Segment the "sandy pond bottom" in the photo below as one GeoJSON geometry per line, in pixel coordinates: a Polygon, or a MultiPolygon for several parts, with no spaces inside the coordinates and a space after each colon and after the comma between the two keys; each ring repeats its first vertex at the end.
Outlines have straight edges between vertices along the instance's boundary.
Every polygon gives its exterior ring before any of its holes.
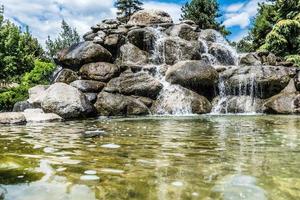
{"type": "Polygon", "coordinates": [[[300,117],[294,116],[216,116],[207,115],[187,117],[166,117],[111,119],[102,119],[82,121],[75,121],[51,124],[35,124],[24,126],[0,126],[0,195],[8,200],[92,200],[96,199],[115,200],[121,199],[156,200],[198,199],[213,200],[217,199],[234,200],[244,199],[251,200],[292,200],[300,199],[300,117]],[[105,133],[103,137],[92,138],[82,137],[83,133],[103,132],[104,129],[105,133]]]}

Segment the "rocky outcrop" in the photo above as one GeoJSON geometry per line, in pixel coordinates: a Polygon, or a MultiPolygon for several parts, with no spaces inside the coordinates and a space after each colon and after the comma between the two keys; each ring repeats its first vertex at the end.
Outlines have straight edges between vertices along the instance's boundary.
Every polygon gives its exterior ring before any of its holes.
{"type": "Polygon", "coordinates": [[[161,83],[148,74],[144,72],[133,73],[130,71],[126,71],[120,75],[120,77],[112,79],[107,85],[104,89],[104,91],[114,93],[120,93],[126,95],[132,95],[148,97],[155,99],[158,95],[163,86],[161,83]]]}
{"type": "Polygon", "coordinates": [[[72,82],[70,85],[78,89],[82,92],[87,93],[94,93],[92,92],[98,93],[104,88],[106,84],[102,82],[91,80],[79,80],[72,82]]]}
{"type": "Polygon", "coordinates": [[[118,76],[119,75],[121,71],[119,67],[116,65],[110,63],[102,62],[97,62],[95,63],[91,63],[83,65],[80,70],[80,74],[83,79],[97,80],[98,81],[107,82],[111,79],[118,76]]]}
{"type": "Polygon", "coordinates": [[[94,62],[107,62],[111,61],[112,57],[111,53],[103,47],[101,45],[93,43],[94,42],[85,41],[87,42],[83,42],[76,44],[72,45],[69,49],[65,49],[58,53],[58,61],[62,66],[67,67],[73,69],[77,69],[84,64],[94,62]]]}
{"type": "Polygon", "coordinates": [[[142,10],[133,14],[130,19],[128,23],[130,25],[149,25],[154,24],[169,23],[173,23],[173,21],[169,14],[163,11],[155,10],[142,10]]]}
{"type": "Polygon", "coordinates": [[[114,94],[106,92],[100,92],[98,96],[97,103],[96,101],[95,106],[99,114],[99,115],[106,116],[113,116],[134,115],[144,115],[149,114],[149,109],[140,101],[135,98],[128,96],[127,96],[120,94],[114,94]]]}
{"type": "Polygon", "coordinates": [[[77,89],[73,87],[63,83],[55,83],[48,88],[45,92],[46,93],[43,99],[42,104],[42,108],[45,112],[49,113],[53,113],[57,114],[65,119],[93,116],[95,113],[94,107],[91,104],[87,99],[85,95],[77,89]]]}
{"type": "Polygon", "coordinates": [[[217,71],[211,66],[201,61],[181,61],[171,67],[169,67],[168,71],[166,73],[166,80],[173,84],[178,84],[182,86],[199,92],[199,93],[213,91],[213,89],[216,85],[218,81],[219,76],[217,71]]]}
{"type": "Polygon", "coordinates": [[[0,124],[24,124],[26,123],[26,119],[23,113],[19,112],[3,112],[5,113],[0,113],[0,124]]]}

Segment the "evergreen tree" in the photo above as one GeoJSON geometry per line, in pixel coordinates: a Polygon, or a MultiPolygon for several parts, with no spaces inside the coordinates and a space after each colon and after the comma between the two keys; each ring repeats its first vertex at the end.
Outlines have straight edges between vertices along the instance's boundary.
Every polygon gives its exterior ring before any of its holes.
{"type": "Polygon", "coordinates": [[[132,15],[133,14],[138,11],[143,9],[142,8],[141,6],[144,4],[139,0],[117,0],[116,4],[115,2],[115,7],[117,8],[118,12],[117,11],[118,19],[122,22],[127,23],[132,15]]]}
{"type": "Polygon", "coordinates": [[[181,19],[184,20],[192,20],[202,29],[214,29],[219,31],[224,35],[229,35],[230,33],[225,27],[220,24],[217,20],[221,15],[219,13],[219,5],[216,0],[191,0],[191,2],[187,2],[182,8],[182,12],[181,19]]]}
{"type": "Polygon", "coordinates": [[[0,25],[1,25],[4,19],[4,7],[2,4],[0,7],[0,25]]]}
{"type": "Polygon", "coordinates": [[[72,28],[72,27],[68,25],[66,21],[62,20],[61,28],[62,30],[59,34],[58,38],[57,38],[53,41],[48,35],[48,40],[46,41],[47,55],[51,58],[53,58],[57,53],[63,49],[67,48],[76,43],[79,43],[80,41],[80,37],[78,33],[75,28],[72,28]]]}

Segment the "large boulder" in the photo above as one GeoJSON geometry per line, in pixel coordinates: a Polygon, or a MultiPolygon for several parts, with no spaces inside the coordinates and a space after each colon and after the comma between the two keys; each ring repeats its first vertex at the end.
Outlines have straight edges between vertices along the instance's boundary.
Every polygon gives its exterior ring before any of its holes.
{"type": "Polygon", "coordinates": [[[88,79],[106,82],[120,74],[120,68],[116,65],[110,63],[102,62],[96,62],[98,63],[93,63],[87,64],[82,66],[80,70],[80,74],[83,79],[88,79]]]}
{"type": "Polygon", "coordinates": [[[84,64],[95,62],[107,62],[111,61],[112,57],[111,53],[99,44],[96,44],[90,41],[85,41],[87,42],[83,42],[76,44],[72,45],[69,49],[65,49],[58,53],[57,60],[58,58],[58,63],[65,67],[71,68],[72,69],[76,69],[76,70],[84,64]]]}
{"type": "Polygon", "coordinates": [[[119,65],[129,65],[127,66],[134,65],[142,65],[147,63],[148,61],[149,55],[147,52],[143,51],[134,45],[129,43],[122,45],[119,50],[118,57],[117,55],[116,63],[119,65]]]}
{"type": "Polygon", "coordinates": [[[3,112],[5,113],[0,113],[0,124],[24,124],[26,123],[26,119],[23,113],[17,112],[3,112]]]}
{"type": "Polygon", "coordinates": [[[199,36],[199,33],[195,31],[195,28],[190,25],[183,23],[179,24],[177,24],[171,27],[167,30],[167,32],[170,36],[177,37],[177,36],[181,38],[189,41],[192,40],[198,40],[199,36]]]}
{"type": "Polygon", "coordinates": [[[198,114],[203,114],[208,113],[211,111],[212,107],[211,103],[208,100],[208,99],[192,91],[182,87],[178,85],[171,85],[171,86],[164,88],[158,98],[153,104],[151,108],[152,113],[155,114],[193,114],[191,113],[198,114]]]}
{"type": "Polygon", "coordinates": [[[68,84],[74,81],[79,79],[79,77],[77,73],[77,72],[74,71],[69,69],[62,69],[60,72],[59,71],[55,77],[54,76],[53,83],[60,82],[68,84]]]}
{"type": "Polygon", "coordinates": [[[169,68],[166,74],[166,80],[171,83],[174,84],[178,84],[184,87],[201,92],[205,90],[210,91],[208,90],[213,91],[214,86],[217,84],[219,76],[217,71],[211,66],[202,61],[193,61],[187,60],[189,61],[182,61],[170,67],[169,68]]]}
{"type": "Polygon", "coordinates": [[[99,114],[103,116],[114,116],[135,115],[145,115],[149,114],[149,109],[140,101],[132,97],[121,95],[123,94],[114,94],[105,92],[101,92],[98,96],[97,101],[95,104],[95,106],[99,114]]]}
{"type": "Polygon", "coordinates": [[[115,78],[110,81],[104,89],[104,91],[113,93],[117,92],[126,95],[132,95],[148,97],[155,99],[158,95],[163,86],[159,81],[155,79],[147,73],[146,72],[142,72],[134,73],[129,70],[121,74],[120,77],[115,78]]]}
{"type": "Polygon", "coordinates": [[[138,47],[140,49],[149,52],[154,49],[154,45],[156,37],[157,37],[154,29],[149,27],[144,27],[146,28],[140,28],[129,31],[127,37],[129,42],[134,45],[138,47]]]}
{"type": "Polygon", "coordinates": [[[33,87],[28,90],[29,96],[28,102],[34,106],[36,107],[40,107],[41,106],[41,102],[42,102],[46,94],[46,91],[49,87],[49,85],[38,85],[33,87]]]}
{"type": "Polygon", "coordinates": [[[22,101],[15,103],[13,108],[13,112],[22,112],[27,109],[34,108],[34,106],[30,103],[27,101],[22,101]]]}
{"type": "Polygon", "coordinates": [[[228,45],[225,45],[221,43],[213,43],[209,48],[209,53],[213,55],[217,60],[219,64],[224,65],[237,65],[238,57],[236,52],[233,48],[228,45]]]}
{"type": "Polygon", "coordinates": [[[165,23],[173,23],[173,21],[169,14],[163,11],[157,10],[141,10],[137,12],[136,12],[131,16],[129,21],[128,24],[131,25],[147,25],[165,23]]]}
{"type": "Polygon", "coordinates": [[[70,85],[78,89],[82,92],[87,93],[93,93],[93,92],[97,93],[99,92],[104,88],[106,84],[102,82],[91,80],[79,80],[72,82],[70,85]]]}
{"type": "Polygon", "coordinates": [[[246,66],[260,65],[262,64],[260,60],[260,59],[256,53],[248,53],[243,55],[238,59],[240,59],[239,62],[240,65],[248,65],[246,66]]]}
{"type": "Polygon", "coordinates": [[[55,83],[48,88],[42,102],[42,108],[45,112],[50,113],[54,113],[66,119],[72,118],[85,117],[92,116],[94,113],[94,108],[83,93],[78,90],[78,89],[66,84],[62,83],[55,83]]]}
{"type": "Polygon", "coordinates": [[[159,47],[159,51],[161,56],[161,62],[170,65],[172,65],[179,61],[184,60],[200,60],[201,58],[201,54],[205,52],[205,46],[201,43],[197,41],[190,41],[184,40],[178,37],[165,37],[163,41],[159,47]]]}
{"type": "Polygon", "coordinates": [[[204,29],[206,30],[201,30],[200,35],[199,37],[204,40],[208,42],[210,44],[215,43],[219,43],[223,44],[228,45],[228,43],[224,37],[221,33],[213,29],[204,29]]]}
{"type": "Polygon", "coordinates": [[[43,113],[45,112],[41,109],[26,109],[23,113],[26,119],[27,123],[33,123],[50,122],[58,122],[63,120],[59,115],[52,113],[43,113]]]}
{"type": "Polygon", "coordinates": [[[296,68],[289,67],[275,66],[242,66],[240,67],[236,67],[226,70],[220,74],[220,79],[224,81],[224,86],[228,94],[249,95],[252,93],[257,97],[265,99],[277,94],[287,86],[291,78],[295,76],[296,72],[296,68]]]}

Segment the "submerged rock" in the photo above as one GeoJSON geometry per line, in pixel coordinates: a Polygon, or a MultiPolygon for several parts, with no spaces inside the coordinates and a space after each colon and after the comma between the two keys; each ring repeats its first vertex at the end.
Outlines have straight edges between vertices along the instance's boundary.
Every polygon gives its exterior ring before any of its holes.
{"type": "Polygon", "coordinates": [[[117,92],[126,95],[133,95],[149,97],[155,99],[159,93],[163,86],[161,83],[148,74],[144,72],[133,73],[130,71],[126,71],[120,75],[120,77],[115,78],[110,81],[104,89],[104,91],[113,93],[117,92]]]}
{"type": "Polygon", "coordinates": [[[219,77],[218,72],[211,66],[201,61],[193,61],[187,60],[189,61],[182,61],[170,67],[166,73],[166,80],[173,84],[178,84],[184,87],[201,92],[208,91],[213,91],[219,77]]]}
{"type": "Polygon", "coordinates": [[[165,23],[173,23],[173,21],[169,14],[163,11],[157,10],[142,10],[137,12],[136,12],[131,16],[129,21],[128,24],[131,25],[147,25],[165,23]]]}
{"type": "Polygon", "coordinates": [[[106,82],[120,74],[120,68],[116,65],[110,63],[102,62],[95,62],[97,63],[93,63],[87,64],[82,66],[80,70],[80,74],[82,78],[106,82]]]}
{"type": "Polygon", "coordinates": [[[96,101],[95,106],[99,114],[103,116],[114,116],[135,115],[144,115],[149,114],[149,111],[147,107],[140,101],[132,97],[121,95],[123,94],[114,94],[106,92],[100,92],[98,96],[97,103],[96,101]]]}
{"type": "Polygon", "coordinates": [[[101,45],[93,43],[93,42],[88,41],[72,45],[69,49],[65,49],[58,53],[58,61],[62,66],[77,70],[80,67],[84,64],[90,63],[93,62],[107,62],[111,61],[112,57],[111,53],[103,47],[101,45]]]}
{"type": "Polygon", "coordinates": [[[26,124],[26,119],[23,113],[17,112],[3,112],[5,113],[0,113],[0,124],[26,124]]]}
{"type": "Polygon", "coordinates": [[[77,89],[73,87],[63,83],[55,83],[46,90],[46,94],[42,102],[42,107],[45,112],[54,113],[66,119],[92,116],[95,112],[94,108],[91,104],[87,99],[85,95],[77,89]]]}

